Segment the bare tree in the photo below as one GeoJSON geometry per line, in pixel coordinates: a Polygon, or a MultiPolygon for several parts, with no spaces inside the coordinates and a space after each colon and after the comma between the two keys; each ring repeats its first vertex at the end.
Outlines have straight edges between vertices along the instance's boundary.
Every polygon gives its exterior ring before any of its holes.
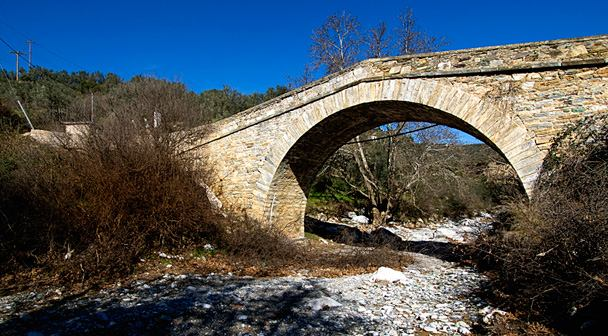
{"type": "Polygon", "coordinates": [[[303,73],[299,76],[295,78],[289,78],[289,83],[287,88],[292,89],[306,85],[314,81],[313,67],[315,67],[308,64],[306,64],[303,73]]]}
{"type": "MultiPolygon", "coordinates": [[[[397,183],[397,174],[404,170],[399,166],[403,155],[397,155],[397,148],[402,139],[395,137],[407,127],[405,122],[386,125],[376,131],[388,136],[379,150],[384,161],[380,162],[373,156],[373,167],[370,160],[369,146],[361,136],[356,137],[354,143],[343,147],[329,164],[332,176],[339,178],[345,182],[354,190],[368,200],[371,208],[373,226],[383,225],[390,216],[395,193],[403,191],[401,184],[397,183]],[[349,165],[344,163],[354,158],[357,170],[343,169],[349,165]]],[[[360,37],[358,20],[344,12],[340,15],[332,15],[312,36],[313,43],[311,49],[315,70],[324,67],[327,74],[342,70],[359,60],[361,47],[366,44],[366,56],[375,58],[388,56],[391,49],[386,23],[382,22],[368,31],[365,38],[360,37]]],[[[437,50],[443,43],[442,39],[429,36],[417,28],[412,9],[408,9],[399,16],[400,27],[396,30],[399,54],[410,54],[437,50]]],[[[414,173],[409,188],[417,183],[419,173],[414,173]]],[[[423,165],[418,165],[418,170],[422,169],[423,165]]]]}
{"type": "Polygon", "coordinates": [[[326,74],[334,73],[341,70],[355,63],[359,58],[362,41],[359,31],[360,24],[356,18],[345,12],[340,15],[331,15],[322,26],[316,30],[312,36],[312,41],[311,52],[314,62],[315,68],[325,67],[326,74]]]}
{"type": "Polygon", "coordinates": [[[367,41],[368,46],[367,53],[367,57],[372,58],[379,58],[388,56],[389,44],[389,40],[387,32],[387,27],[385,22],[381,22],[381,23],[374,27],[370,29],[368,34],[367,41]]]}
{"type": "Polygon", "coordinates": [[[385,223],[387,219],[391,217],[392,201],[392,191],[397,189],[392,187],[395,183],[396,176],[392,175],[395,171],[395,148],[405,138],[397,136],[402,132],[406,123],[393,123],[384,126],[380,129],[371,131],[356,137],[353,141],[341,148],[326,165],[330,175],[343,181],[351,187],[354,191],[368,200],[372,217],[372,226],[376,227],[385,223]],[[355,171],[351,163],[353,157],[355,162],[355,171]],[[375,136],[381,136],[382,139],[375,140],[375,136]],[[369,143],[375,141],[375,145],[369,143]]]}
{"type": "Polygon", "coordinates": [[[411,8],[406,8],[406,10],[399,15],[399,26],[396,31],[396,37],[398,49],[400,55],[409,55],[413,54],[437,51],[446,44],[444,37],[437,37],[429,35],[420,30],[417,26],[415,17],[411,8]]]}
{"type": "MultiPolygon", "coordinates": [[[[438,186],[447,185],[455,185],[458,191],[459,177],[452,166],[456,147],[454,145],[458,143],[456,135],[450,128],[443,126],[423,130],[415,133],[412,139],[413,143],[395,148],[393,154],[395,163],[390,176],[391,180],[390,187],[392,191],[389,195],[393,204],[398,202],[399,197],[405,197],[410,205],[420,211],[425,212],[419,205],[418,195],[431,194],[438,197],[439,190],[438,186]]],[[[407,123],[405,129],[419,128],[421,123],[407,123]]]]}

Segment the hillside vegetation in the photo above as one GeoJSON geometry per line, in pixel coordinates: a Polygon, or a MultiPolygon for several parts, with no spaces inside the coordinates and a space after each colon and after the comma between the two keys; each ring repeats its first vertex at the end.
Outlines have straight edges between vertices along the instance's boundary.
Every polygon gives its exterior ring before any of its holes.
{"type": "MultiPolygon", "coordinates": [[[[15,77],[13,72],[6,72],[0,76],[0,129],[27,130],[27,124],[17,104],[17,100],[20,100],[27,112],[35,128],[51,130],[60,129],[62,122],[85,122],[98,119],[103,119],[107,112],[99,109],[106,97],[121,97],[128,96],[129,84],[153,81],[178,94],[188,101],[189,119],[198,124],[224,118],[287,92],[288,88],[281,86],[270,88],[264,93],[243,94],[229,87],[204,91],[198,94],[187,89],[184,84],[135,75],[130,81],[125,81],[113,73],[104,74],[97,72],[91,73],[83,71],[69,73],[65,71],[55,71],[35,66],[28,72],[21,72],[19,83],[11,79],[15,77]]],[[[152,119],[152,111],[147,118],[152,119]]]]}

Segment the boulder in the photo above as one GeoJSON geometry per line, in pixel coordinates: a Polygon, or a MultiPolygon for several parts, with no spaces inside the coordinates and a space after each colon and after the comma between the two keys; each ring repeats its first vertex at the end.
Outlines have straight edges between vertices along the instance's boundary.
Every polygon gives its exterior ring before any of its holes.
{"type": "Polygon", "coordinates": [[[309,300],[306,304],[311,310],[316,312],[318,311],[342,306],[342,304],[333,299],[329,297],[320,297],[322,298],[317,298],[309,300]]]}
{"type": "Polygon", "coordinates": [[[371,280],[374,281],[395,282],[406,282],[406,277],[403,272],[397,271],[387,267],[380,267],[372,276],[371,280]]]}
{"type": "Polygon", "coordinates": [[[369,218],[365,217],[367,216],[359,215],[355,215],[357,216],[351,217],[351,219],[352,221],[358,224],[369,224],[369,218]]]}

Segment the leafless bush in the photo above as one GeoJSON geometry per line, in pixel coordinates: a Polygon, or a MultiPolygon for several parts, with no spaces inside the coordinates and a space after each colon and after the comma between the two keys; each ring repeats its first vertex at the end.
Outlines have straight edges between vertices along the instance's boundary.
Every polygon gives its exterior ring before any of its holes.
{"type": "Polygon", "coordinates": [[[205,240],[217,239],[219,230],[214,223],[206,195],[198,182],[204,173],[194,170],[188,159],[178,155],[178,149],[187,139],[196,135],[182,128],[199,115],[188,103],[184,92],[171,83],[142,79],[124,86],[121,91],[100,99],[97,106],[98,116],[97,121],[75,146],[59,148],[37,144],[21,138],[6,137],[3,141],[1,157],[3,165],[0,194],[1,206],[0,251],[0,266],[4,272],[21,267],[45,267],[73,282],[123,275],[131,271],[138,260],[155,248],[175,249],[205,240]]]}
{"type": "MultiPolygon", "coordinates": [[[[205,192],[199,183],[205,176],[205,167],[193,167],[193,157],[180,155],[185,142],[200,135],[188,129],[191,121],[198,118],[198,111],[186,108],[178,91],[173,91],[167,84],[143,80],[123,88],[124,95],[110,95],[99,101],[97,120],[79,141],[62,147],[42,145],[18,135],[2,136],[0,151],[0,274],[16,272],[29,273],[34,269],[42,269],[44,274],[60,277],[64,283],[110,281],[132,272],[140,259],[160,250],[186,250],[207,243],[217,246],[231,259],[266,271],[283,266],[320,267],[327,265],[346,267],[367,262],[359,256],[323,259],[317,250],[302,247],[273,230],[249,220],[234,217],[224,218],[213,213],[205,192]],[[162,116],[155,122],[155,114],[162,116]]],[[[372,264],[385,259],[374,257],[372,264]]]]}
{"type": "Polygon", "coordinates": [[[165,248],[170,249],[183,247],[201,239],[213,239],[217,230],[210,218],[209,206],[204,192],[198,184],[195,172],[189,170],[167,148],[156,142],[135,138],[103,142],[105,131],[117,137],[116,130],[106,130],[94,133],[82,149],[45,148],[35,144],[20,144],[13,162],[14,168],[3,183],[2,193],[3,215],[1,255],[3,268],[17,265],[50,267],[63,275],[65,279],[76,282],[85,280],[127,274],[138,260],[153,249],[165,248]]]}
{"type": "Polygon", "coordinates": [[[536,316],[540,316],[554,322],[578,311],[587,311],[601,301],[608,299],[608,141],[608,127],[592,119],[569,133],[578,133],[578,140],[564,142],[565,136],[554,145],[540,178],[533,198],[529,204],[519,203],[511,206],[511,230],[496,236],[482,238],[479,246],[484,260],[498,271],[499,281],[518,306],[536,316]],[[590,125],[596,125],[594,133],[593,145],[584,134],[584,128],[590,125]]]}

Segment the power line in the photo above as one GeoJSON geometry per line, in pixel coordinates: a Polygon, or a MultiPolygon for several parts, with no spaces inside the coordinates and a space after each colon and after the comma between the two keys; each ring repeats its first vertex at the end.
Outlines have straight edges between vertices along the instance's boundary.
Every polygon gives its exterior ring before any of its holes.
{"type": "MultiPolygon", "coordinates": [[[[47,53],[59,59],[68,64],[76,67],[77,68],[84,68],[82,65],[70,59],[65,57],[42,44],[37,40],[34,44],[43,49],[47,53]]],[[[0,23],[15,33],[19,35],[23,38],[27,40],[31,39],[30,35],[18,30],[13,26],[7,23],[5,19],[0,15],[0,23]]],[[[31,66],[34,66],[30,59],[31,66]]]]}
{"type": "Polygon", "coordinates": [[[346,142],[346,144],[350,144],[363,143],[375,141],[396,137],[403,136],[413,133],[428,129],[435,127],[440,126],[439,124],[434,124],[432,125],[423,127],[408,131],[399,133],[397,134],[380,137],[376,138],[363,140],[346,142]]]}
{"type": "Polygon", "coordinates": [[[29,60],[22,56],[24,53],[19,51],[11,46],[5,39],[0,36],[0,41],[4,44],[10,49],[12,53],[20,53],[18,57],[22,58],[29,66],[33,66],[34,65],[30,63],[29,60]]]}

